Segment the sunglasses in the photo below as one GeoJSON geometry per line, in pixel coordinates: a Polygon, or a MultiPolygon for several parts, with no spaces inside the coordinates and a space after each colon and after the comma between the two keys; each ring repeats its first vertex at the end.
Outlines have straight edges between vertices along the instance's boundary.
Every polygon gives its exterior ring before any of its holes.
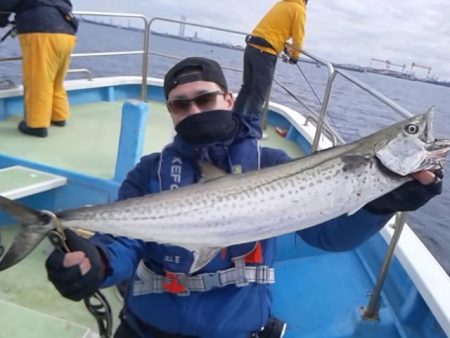
{"type": "Polygon", "coordinates": [[[193,98],[187,99],[177,99],[168,101],[167,104],[171,112],[177,113],[178,112],[184,112],[190,109],[192,103],[194,103],[199,109],[204,110],[208,110],[214,107],[216,103],[217,99],[217,95],[225,95],[225,93],[221,91],[214,91],[199,95],[193,98]]]}

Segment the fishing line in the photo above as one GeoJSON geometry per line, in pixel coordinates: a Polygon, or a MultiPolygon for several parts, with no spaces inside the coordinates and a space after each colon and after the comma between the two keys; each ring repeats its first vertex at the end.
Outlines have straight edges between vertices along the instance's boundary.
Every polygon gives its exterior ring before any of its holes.
{"type": "Polygon", "coordinates": [[[312,86],[308,80],[306,76],[298,64],[297,62],[296,65],[298,69],[302,75],[306,83],[307,83],[320,105],[322,105],[322,103],[320,99],[312,86]]]}
{"type": "MultiPolygon", "coordinates": [[[[301,104],[304,108],[312,114],[317,117],[317,113],[314,111],[308,106],[300,99],[290,90],[280,82],[278,81],[274,78],[273,81],[279,86],[296,101],[301,104]]],[[[311,84],[308,80],[306,76],[298,64],[296,64],[297,67],[301,73],[305,81],[309,86],[311,90],[315,96],[318,102],[322,107],[322,103],[320,99],[311,84]]],[[[336,123],[332,117],[330,113],[330,111],[328,111],[327,118],[329,120],[332,127],[338,134],[337,136],[342,139],[341,135],[340,134],[339,129],[336,123]]],[[[282,55],[283,61],[285,60],[282,55]]]]}

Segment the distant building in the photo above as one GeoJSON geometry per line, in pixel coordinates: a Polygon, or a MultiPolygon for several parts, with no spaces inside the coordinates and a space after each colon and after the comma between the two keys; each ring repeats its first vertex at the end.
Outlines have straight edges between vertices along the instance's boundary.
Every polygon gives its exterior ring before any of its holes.
{"type": "MultiPolygon", "coordinates": [[[[187,26],[183,23],[180,24],[179,32],[178,36],[181,37],[185,37],[185,26],[187,26]]],[[[181,21],[186,22],[187,18],[186,16],[182,15],[180,19],[181,21]]]]}

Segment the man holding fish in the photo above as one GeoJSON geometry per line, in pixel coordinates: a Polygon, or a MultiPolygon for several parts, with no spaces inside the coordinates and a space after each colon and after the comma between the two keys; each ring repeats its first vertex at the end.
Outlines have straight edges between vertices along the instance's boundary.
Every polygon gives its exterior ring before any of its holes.
{"type": "MultiPolygon", "coordinates": [[[[217,251],[206,246],[164,244],[160,242],[99,234],[87,240],[66,229],[67,242],[73,253],[53,251],[46,263],[49,279],[63,296],[76,301],[92,295],[96,290],[128,281],[125,304],[121,314],[121,324],[113,337],[190,337],[215,338],[282,337],[286,325],[271,315],[271,284],[275,282],[273,263],[275,252],[275,237],[261,238],[248,242],[234,241],[217,251]]],[[[195,183],[208,184],[225,173],[241,174],[288,163],[292,160],[281,150],[261,147],[249,121],[232,113],[233,100],[220,65],[211,59],[192,57],[180,61],[165,75],[164,86],[168,109],[177,133],[173,142],[165,147],[162,152],[144,156],[122,184],[119,193],[119,201],[186,187],[195,183]]],[[[352,214],[335,217],[320,224],[297,231],[298,235],[310,245],[326,250],[335,251],[349,250],[358,246],[380,230],[396,211],[416,210],[442,191],[441,174],[426,170],[411,174],[414,178],[371,202],[352,214]]],[[[200,197],[196,200],[185,200],[185,208],[196,206],[199,219],[210,209],[207,202],[213,200],[200,197]]],[[[234,235],[230,232],[229,236],[223,236],[224,243],[234,235]]],[[[248,221],[242,221],[240,227],[245,228],[248,221]]],[[[193,240],[201,241],[202,233],[193,240]]],[[[208,234],[204,232],[206,243],[208,234]]]]}

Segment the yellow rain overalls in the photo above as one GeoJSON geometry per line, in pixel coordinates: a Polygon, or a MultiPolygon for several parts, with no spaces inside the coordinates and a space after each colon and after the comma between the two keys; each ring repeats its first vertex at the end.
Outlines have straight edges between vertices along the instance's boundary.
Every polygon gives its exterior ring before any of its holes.
{"type": "Polygon", "coordinates": [[[32,128],[43,127],[49,127],[51,121],[64,121],[68,119],[69,115],[69,107],[67,95],[63,83],[69,66],[71,53],[76,43],[76,37],[73,35],[58,33],[27,33],[19,35],[23,61],[23,74],[24,94],[25,114],[27,125],[32,128]]]}
{"type": "Polygon", "coordinates": [[[14,20],[18,34],[23,58],[23,76],[25,112],[24,116],[27,127],[32,128],[48,128],[52,121],[61,122],[67,120],[69,116],[69,108],[67,94],[63,86],[63,82],[69,66],[71,53],[76,43],[76,34],[78,26],[76,18],[72,15],[72,4],[70,0],[23,0],[19,1],[0,1],[0,11],[11,12],[4,14],[0,14],[0,26],[4,26],[10,23],[9,21],[14,20]],[[15,14],[13,19],[11,14],[15,14]]]}

